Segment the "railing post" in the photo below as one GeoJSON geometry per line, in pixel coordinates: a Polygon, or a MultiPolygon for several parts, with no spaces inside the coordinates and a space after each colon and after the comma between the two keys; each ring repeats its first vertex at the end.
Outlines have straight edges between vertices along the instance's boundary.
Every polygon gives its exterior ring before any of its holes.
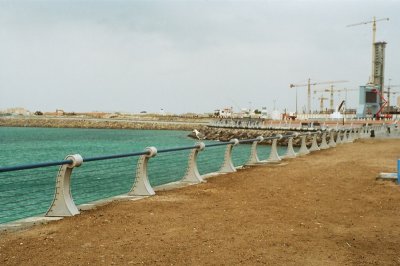
{"type": "Polygon", "coordinates": [[[362,133],[362,138],[366,138],[369,137],[369,126],[365,126],[367,127],[364,127],[363,134],[362,133]]]}
{"type": "Polygon", "coordinates": [[[341,135],[341,131],[339,131],[341,130],[337,131],[336,144],[341,144],[344,142],[344,138],[343,136],[343,140],[342,142],[341,135]]]}
{"type": "Polygon", "coordinates": [[[380,130],[379,130],[382,135],[386,133],[386,124],[382,124],[380,127],[380,130]]]}
{"type": "Polygon", "coordinates": [[[331,147],[336,147],[336,145],[334,137],[334,130],[331,130],[330,135],[330,139],[328,145],[331,147]]]}
{"type": "Polygon", "coordinates": [[[298,153],[300,155],[305,155],[310,153],[310,152],[307,147],[306,142],[306,135],[301,135],[301,146],[298,153]]]}
{"type": "Polygon", "coordinates": [[[197,157],[199,152],[204,150],[205,146],[206,145],[202,142],[198,142],[196,148],[192,149],[191,153],[189,156],[188,164],[185,175],[182,179],[181,182],[194,183],[200,183],[205,181],[203,179],[199,173],[197,165],[197,157]]]}
{"type": "Polygon", "coordinates": [[[359,128],[355,128],[354,130],[353,139],[356,140],[360,138],[361,138],[361,129],[359,128]]]}
{"type": "Polygon", "coordinates": [[[328,149],[329,147],[328,143],[327,145],[326,136],[327,134],[325,130],[322,134],[321,141],[319,148],[322,149],[328,149]]]}
{"type": "Polygon", "coordinates": [[[153,189],[150,184],[148,177],[148,161],[153,157],[157,155],[157,149],[154,147],[148,147],[144,150],[148,151],[148,154],[142,155],[139,157],[136,169],[136,174],[135,181],[128,195],[133,196],[148,196],[155,195],[155,193],[153,189]]]}
{"type": "Polygon", "coordinates": [[[343,143],[349,143],[350,142],[347,136],[347,130],[345,130],[344,133],[343,139],[343,143]]]}
{"type": "Polygon", "coordinates": [[[349,131],[348,142],[354,142],[354,128],[351,128],[349,131]]]}
{"type": "Polygon", "coordinates": [[[351,133],[352,129],[350,129],[346,131],[346,142],[349,143],[354,141],[351,133]]]}
{"type": "Polygon", "coordinates": [[[64,160],[72,160],[74,163],[67,165],[62,165],[60,166],[56,180],[55,194],[54,195],[53,201],[45,215],[49,217],[56,217],[73,216],[80,213],[73,200],[71,193],[71,186],[70,188],[71,180],[71,175],[74,167],[78,167],[83,163],[83,158],[78,154],[73,155],[68,155],[64,160]]]}
{"type": "Polygon", "coordinates": [[[247,162],[246,165],[252,165],[261,163],[261,161],[260,161],[257,153],[257,149],[258,143],[264,140],[265,139],[261,136],[259,136],[256,141],[253,141],[251,149],[251,152],[250,157],[247,162]]]}
{"type": "MultiPolygon", "coordinates": [[[[272,163],[277,163],[281,161],[282,160],[279,155],[277,151],[277,139],[275,138],[272,143],[271,148],[270,155],[268,159],[267,158],[267,162],[272,163]]],[[[275,137],[279,137],[277,138],[282,139],[283,136],[279,134],[275,137]]]]}
{"type": "Polygon", "coordinates": [[[233,139],[230,141],[231,143],[232,144],[228,144],[224,155],[224,161],[222,166],[219,172],[223,173],[227,173],[236,172],[236,168],[234,166],[232,162],[232,154],[233,146],[235,146],[239,144],[239,140],[237,139],[233,139]]]}
{"type": "Polygon", "coordinates": [[[300,134],[296,133],[294,134],[292,135],[294,136],[290,136],[288,140],[288,143],[287,150],[284,156],[282,157],[287,158],[295,158],[297,155],[294,150],[293,147],[293,138],[298,136],[300,134]]]}
{"type": "Polygon", "coordinates": [[[317,132],[314,134],[313,133],[312,144],[309,150],[311,152],[320,150],[319,146],[318,148],[317,140],[317,136],[320,132],[319,131],[317,132]]]}
{"type": "Polygon", "coordinates": [[[387,130],[387,135],[390,136],[392,135],[393,137],[394,133],[394,126],[395,125],[392,124],[388,125],[387,130]]]}

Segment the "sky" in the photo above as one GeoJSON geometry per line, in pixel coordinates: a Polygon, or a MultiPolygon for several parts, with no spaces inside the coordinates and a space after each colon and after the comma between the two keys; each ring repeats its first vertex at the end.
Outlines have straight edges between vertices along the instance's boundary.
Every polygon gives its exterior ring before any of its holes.
{"type": "MultiPolygon", "coordinates": [[[[367,83],[371,72],[372,24],[349,27],[345,25],[389,17],[389,21],[377,22],[377,41],[386,41],[386,84],[390,81],[392,85],[400,84],[400,24],[399,19],[400,1],[382,0],[310,0],[222,1],[200,0],[174,1],[170,0],[148,1],[40,1],[0,0],[0,110],[12,107],[24,107],[32,111],[54,111],[59,108],[69,112],[85,112],[96,111],[137,113],[142,111],[176,113],[205,113],[225,107],[233,107],[236,112],[244,108],[295,111],[297,90],[299,112],[307,106],[307,87],[289,88],[289,84],[306,84],[308,77],[312,82],[320,82],[344,80],[349,82],[333,84],[335,89],[349,89],[347,96],[348,107],[356,108],[358,104],[358,91],[351,91],[367,83]]],[[[312,106],[314,110],[319,109],[319,96],[330,97],[327,92],[312,93],[312,106]]],[[[335,95],[335,105],[346,98],[342,92],[335,95]]],[[[329,84],[312,86],[318,91],[328,88],[329,84]]],[[[324,101],[327,108],[330,101],[324,101]]]]}

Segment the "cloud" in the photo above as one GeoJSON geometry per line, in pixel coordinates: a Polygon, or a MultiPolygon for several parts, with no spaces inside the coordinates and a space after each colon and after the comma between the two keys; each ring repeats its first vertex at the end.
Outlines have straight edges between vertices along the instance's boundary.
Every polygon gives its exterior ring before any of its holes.
{"type": "MultiPolygon", "coordinates": [[[[322,3],[315,1],[81,1],[20,1],[0,3],[0,22],[3,26],[0,30],[0,109],[15,106],[24,106],[30,109],[52,110],[62,108],[71,111],[107,110],[137,112],[144,110],[157,111],[161,108],[175,113],[192,112],[205,112],[226,106],[247,107],[251,101],[253,107],[272,106],[275,100],[278,108],[294,110],[294,91],[288,88],[290,83],[304,83],[309,78],[319,81],[348,79],[352,82],[342,85],[352,89],[367,82],[370,70],[371,30],[368,25],[346,29],[345,25],[370,19],[373,15],[394,17],[390,22],[378,24],[378,36],[388,41],[387,52],[387,76],[394,80],[399,67],[395,59],[399,57],[398,47],[400,40],[396,33],[399,26],[394,13],[399,4],[393,1],[330,1],[322,3]]],[[[299,103],[306,105],[305,89],[299,88],[299,103]]],[[[352,106],[356,106],[358,97],[355,92],[349,96],[352,106]]]]}

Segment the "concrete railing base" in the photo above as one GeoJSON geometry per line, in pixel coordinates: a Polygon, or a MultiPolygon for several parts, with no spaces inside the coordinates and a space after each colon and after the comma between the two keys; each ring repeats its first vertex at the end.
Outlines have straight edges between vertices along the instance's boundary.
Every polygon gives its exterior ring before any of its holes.
{"type": "Polygon", "coordinates": [[[135,181],[129,193],[127,194],[130,196],[150,196],[155,195],[155,193],[149,182],[147,170],[148,168],[148,163],[149,159],[157,155],[157,149],[154,147],[149,147],[145,149],[150,153],[140,156],[137,164],[136,171],[136,176],[135,181]]]}

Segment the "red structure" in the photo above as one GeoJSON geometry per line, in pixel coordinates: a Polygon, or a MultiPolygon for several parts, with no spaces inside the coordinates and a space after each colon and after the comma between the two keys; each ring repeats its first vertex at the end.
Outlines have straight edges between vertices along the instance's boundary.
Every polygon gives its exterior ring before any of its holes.
{"type": "Polygon", "coordinates": [[[387,104],[387,100],[383,97],[383,95],[380,91],[376,89],[372,89],[371,92],[378,94],[382,102],[380,108],[375,115],[376,119],[387,118],[392,118],[392,115],[390,114],[381,114],[382,110],[384,109],[387,104]]]}

